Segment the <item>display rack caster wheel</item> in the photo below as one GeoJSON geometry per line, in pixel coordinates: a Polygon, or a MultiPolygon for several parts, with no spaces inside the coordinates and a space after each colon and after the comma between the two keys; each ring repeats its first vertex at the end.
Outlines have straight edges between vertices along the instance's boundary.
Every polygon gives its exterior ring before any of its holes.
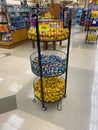
{"type": "Polygon", "coordinates": [[[42,110],[42,111],[46,111],[47,109],[47,107],[43,107],[42,110]]]}
{"type": "Polygon", "coordinates": [[[62,110],[62,100],[59,100],[57,103],[57,110],[60,111],[62,110]]]}
{"type": "Polygon", "coordinates": [[[64,94],[64,98],[68,97],[67,96],[67,94],[64,94]]]}
{"type": "Polygon", "coordinates": [[[33,103],[36,103],[38,101],[35,99],[33,99],[33,103]]]}

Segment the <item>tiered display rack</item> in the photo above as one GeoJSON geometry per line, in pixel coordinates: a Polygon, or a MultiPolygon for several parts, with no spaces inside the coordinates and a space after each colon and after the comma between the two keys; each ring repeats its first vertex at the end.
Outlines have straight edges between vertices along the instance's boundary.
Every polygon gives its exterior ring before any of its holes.
{"type": "Polygon", "coordinates": [[[98,29],[98,25],[94,26],[93,23],[95,22],[93,21],[98,22],[98,11],[95,11],[95,15],[93,10],[90,14],[89,23],[86,37],[86,43],[96,43],[97,44],[98,37],[98,33],[97,35],[96,33],[98,29]],[[92,23],[91,25],[91,21],[92,19],[92,23]]]}
{"type": "MultiPolygon", "coordinates": [[[[50,26],[53,22],[53,20],[51,20],[50,19],[49,24],[45,25],[47,26],[41,25],[40,27],[40,22],[41,20],[38,19],[38,16],[37,19],[35,20],[36,28],[36,37],[35,41],[37,41],[37,45],[38,51],[33,53],[30,57],[31,67],[32,72],[36,75],[37,75],[37,77],[34,81],[33,83],[34,93],[34,97],[33,102],[34,102],[38,101],[36,99],[40,100],[42,103],[42,109],[43,111],[47,110],[47,107],[45,105],[46,103],[50,103],[57,102],[57,108],[58,110],[62,110],[62,98],[65,97],[66,97],[67,81],[68,68],[69,52],[70,43],[71,25],[71,11],[69,11],[68,30],[68,38],[64,37],[60,39],[57,39],[58,40],[57,41],[62,41],[68,39],[67,50],[67,52],[66,53],[59,50],[41,50],[40,43],[41,42],[52,42],[56,41],[56,40],[56,39],[51,39],[51,40],[48,39],[42,40],[40,36],[40,28],[41,27],[46,30],[46,26],[48,29],[51,29],[47,27],[50,26]],[[50,23],[51,21],[52,23],[50,23]],[[61,76],[62,75],[64,76],[61,76]]],[[[58,24],[56,26],[58,29],[60,26],[60,24],[58,24]],[[57,26],[58,25],[58,28],[57,26]]],[[[64,29],[64,26],[62,26],[62,29],[64,29]]],[[[46,32],[47,31],[44,31],[44,35],[46,32]]],[[[30,33],[28,34],[30,35],[30,33]]],[[[30,36],[29,37],[30,40],[30,36]]]]}

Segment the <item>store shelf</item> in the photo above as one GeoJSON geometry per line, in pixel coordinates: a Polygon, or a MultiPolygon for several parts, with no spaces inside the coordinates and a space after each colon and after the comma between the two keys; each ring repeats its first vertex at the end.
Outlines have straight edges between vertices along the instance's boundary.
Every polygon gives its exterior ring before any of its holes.
{"type": "Polygon", "coordinates": [[[27,39],[27,29],[25,28],[21,28],[23,29],[15,30],[11,31],[12,37],[12,41],[6,42],[0,41],[0,47],[7,48],[11,48],[19,45],[23,43],[20,41],[23,41],[27,39]],[[21,36],[21,34],[22,34],[22,35],[21,36]]]}
{"type": "Polygon", "coordinates": [[[3,43],[6,42],[4,43],[9,42],[12,40],[10,29],[9,30],[9,25],[7,15],[7,11],[6,2],[5,1],[1,1],[0,5],[1,3],[0,10],[1,8],[0,17],[0,35],[1,35],[0,39],[0,43],[1,45],[3,41],[3,43]],[[5,2],[5,3],[4,4],[4,2],[5,2]]]}
{"type": "MultiPolygon", "coordinates": [[[[4,5],[3,8],[4,8],[8,11],[7,12],[3,14],[6,15],[7,21],[8,22],[2,22],[4,20],[0,19],[3,20],[0,22],[1,28],[1,32],[4,28],[5,31],[6,29],[5,25],[9,25],[9,28],[8,28],[12,36],[12,41],[10,41],[7,43],[5,39],[7,33],[6,32],[0,33],[0,37],[1,35],[0,39],[3,41],[0,41],[0,47],[9,48],[22,44],[20,42],[27,39],[27,30],[29,26],[29,9],[30,11],[29,7],[23,7],[15,5],[16,6],[10,5],[4,5]],[[2,36],[3,38],[5,40],[2,40],[2,36]]],[[[2,17],[2,14],[1,15],[2,17]]]]}
{"type": "Polygon", "coordinates": [[[27,28],[29,24],[29,6],[28,9],[26,11],[22,11],[26,9],[24,7],[18,8],[17,6],[13,7],[15,6],[8,6],[8,12],[9,22],[11,23],[10,27],[10,29],[12,25],[12,28],[18,29],[21,28],[19,29],[23,28],[27,28]],[[23,26],[22,22],[23,23],[27,24],[23,26]],[[20,24],[21,22],[21,26],[20,24]]]}

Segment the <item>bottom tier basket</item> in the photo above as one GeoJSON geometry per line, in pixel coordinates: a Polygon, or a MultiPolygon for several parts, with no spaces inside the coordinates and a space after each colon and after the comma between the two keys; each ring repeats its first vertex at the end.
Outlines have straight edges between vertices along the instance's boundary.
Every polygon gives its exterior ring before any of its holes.
{"type": "MultiPolygon", "coordinates": [[[[65,93],[65,82],[63,78],[61,77],[45,77],[47,78],[42,78],[43,86],[44,100],[44,102],[55,102],[63,98],[65,93]]],[[[41,95],[41,89],[40,82],[40,78],[36,78],[34,81],[33,85],[34,89],[34,93],[38,100],[42,100],[41,95]]]]}

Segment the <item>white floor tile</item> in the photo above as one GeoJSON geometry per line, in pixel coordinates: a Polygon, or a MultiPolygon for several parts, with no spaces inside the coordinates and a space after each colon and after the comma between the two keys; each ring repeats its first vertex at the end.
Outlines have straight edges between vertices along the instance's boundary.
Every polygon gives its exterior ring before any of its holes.
{"type": "Polygon", "coordinates": [[[0,60],[0,99],[2,98],[16,94],[28,81],[33,77],[33,75],[30,68],[30,61],[28,59],[12,56],[9,56],[5,57],[1,59],[0,60]]]}
{"type": "Polygon", "coordinates": [[[19,110],[17,110],[4,114],[0,115],[0,130],[47,130],[45,129],[50,130],[66,130],[62,128],[53,124],[43,120],[34,116],[32,116],[23,112],[19,110]]]}

